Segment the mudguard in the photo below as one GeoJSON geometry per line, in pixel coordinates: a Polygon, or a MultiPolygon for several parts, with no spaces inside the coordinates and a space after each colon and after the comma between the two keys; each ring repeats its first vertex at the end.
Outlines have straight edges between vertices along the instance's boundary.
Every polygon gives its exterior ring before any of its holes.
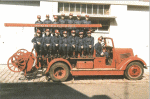
{"type": "MultiPolygon", "coordinates": [[[[144,60],[143,60],[140,58],[136,56],[130,56],[130,57],[124,60],[118,65],[116,69],[123,70],[125,70],[128,64],[134,61],[135,61],[143,63],[144,67],[146,66],[147,66],[147,65],[144,60]]],[[[148,67],[146,67],[146,68],[147,68],[148,67]]]]}
{"type": "Polygon", "coordinates": [[[46,71],[45,74],[48,73],[49,70],[52,65],[57,62],[62,62],[68,64],[68,65],[70,68],[71,70],[72,68],[72,67],[69,61],[65,59],[61,58],[56,58],[58,59],[54,59],[49,63],[46,71]]]}

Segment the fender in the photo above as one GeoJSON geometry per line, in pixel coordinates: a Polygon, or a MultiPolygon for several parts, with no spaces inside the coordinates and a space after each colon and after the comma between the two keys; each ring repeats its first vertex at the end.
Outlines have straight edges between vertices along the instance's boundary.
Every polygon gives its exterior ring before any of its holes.
{"type": "Polygon", "coordinates": [[[47,69],[45,73],[46,74],[49,70],[50,68],[54,63],[59,61],[60,62],[65,62],[67,64],[69,64],[67,65],[71,68],[69,69],[72,69],[70,62],[67,60],[62,58],[58,58],[53,60],[52,60],[48,65],[47,69]]]}
{"type": "Polygon", "coordinates": [[[116,69],[123,70],[125,70],[128,64],[133,61],[137,61],[141,62],[146,66],[147,65],[144,60],[140,59],[142,58],[137,57],[137,54],[136,56],[132,56],[126,59],[119,64],[116,69]]]}

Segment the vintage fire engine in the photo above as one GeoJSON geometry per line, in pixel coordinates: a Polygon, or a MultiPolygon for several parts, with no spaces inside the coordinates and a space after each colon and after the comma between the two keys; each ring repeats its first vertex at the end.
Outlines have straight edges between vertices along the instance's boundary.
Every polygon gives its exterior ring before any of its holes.
{"type": "MultiPolygon", "coordinates": [[[[9,58],[7,64],[9,69],[14,72],[19,72],[23,71],[25,76],[32,71],[33,68],[38,69],[42,67],[47,69],[44,72],[46,76],[46,77],[50,77],[53,81],[65,81],[70,76],[68,75],[77,76],[86,76],[105,75],[125,75],[126,78],[132,80],[137,80],[142,79],[143,74],[144,72],[144,68],[147,68],[145,62],[140,58],[136,55],[134,57],[133,50],[130,48],[115,48],[114,46],[113,39],[105,36],[103,40],[104,46],[109,54],[109,56],[108,60],[109,64],[106,65],[106,58],[104,57],[96,57],[96,52],[94,49],[94,53],[92,58],[81,58],[79,54],[77,58],[68,58],[70,59],[57,58],[51,59],[53,58],[44,58],[46,57],[38,58],[36,53],[34,56],[33,51],[34,49],[30,52],[25,49],[20,49],[9,58]]],[[[81,25],[73,24],[25,24],[5,23],[5,26],[10,27],[8,26],[25,27],[100,27],[103,25],[97,24],[79,24],[81,25]]]]}

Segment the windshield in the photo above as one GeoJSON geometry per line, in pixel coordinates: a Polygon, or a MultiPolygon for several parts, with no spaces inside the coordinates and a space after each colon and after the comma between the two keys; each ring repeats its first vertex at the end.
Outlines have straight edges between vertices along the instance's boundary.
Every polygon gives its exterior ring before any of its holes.
{"type": "Polygon", "coordinates": [[[106,46],[113,47],[113,44],[111,39],[105,39],[105,42],[106,46]]]}

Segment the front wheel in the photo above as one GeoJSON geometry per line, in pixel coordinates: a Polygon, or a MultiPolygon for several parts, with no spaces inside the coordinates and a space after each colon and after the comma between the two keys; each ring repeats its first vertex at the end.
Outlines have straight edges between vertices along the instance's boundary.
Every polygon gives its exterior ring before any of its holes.
{"type": "Polygon", "coordinates": [[[53,65],[52,66],[50,69],[50,76],[53,81],[62,81],[60,82],[67,80],[67,79],[69,75],[69,69],[67,65],[63,63],[56,63],[53,65]]]}
{"type": "Polygon", "coordinates": [[[125,71],[125,75],[127,79],[132,80],[138,80],[142,79],[143,74],[144,72],[143,65],[141,63],[137,62],[134,62],[130,63],[127,67],[125,71]]]}

